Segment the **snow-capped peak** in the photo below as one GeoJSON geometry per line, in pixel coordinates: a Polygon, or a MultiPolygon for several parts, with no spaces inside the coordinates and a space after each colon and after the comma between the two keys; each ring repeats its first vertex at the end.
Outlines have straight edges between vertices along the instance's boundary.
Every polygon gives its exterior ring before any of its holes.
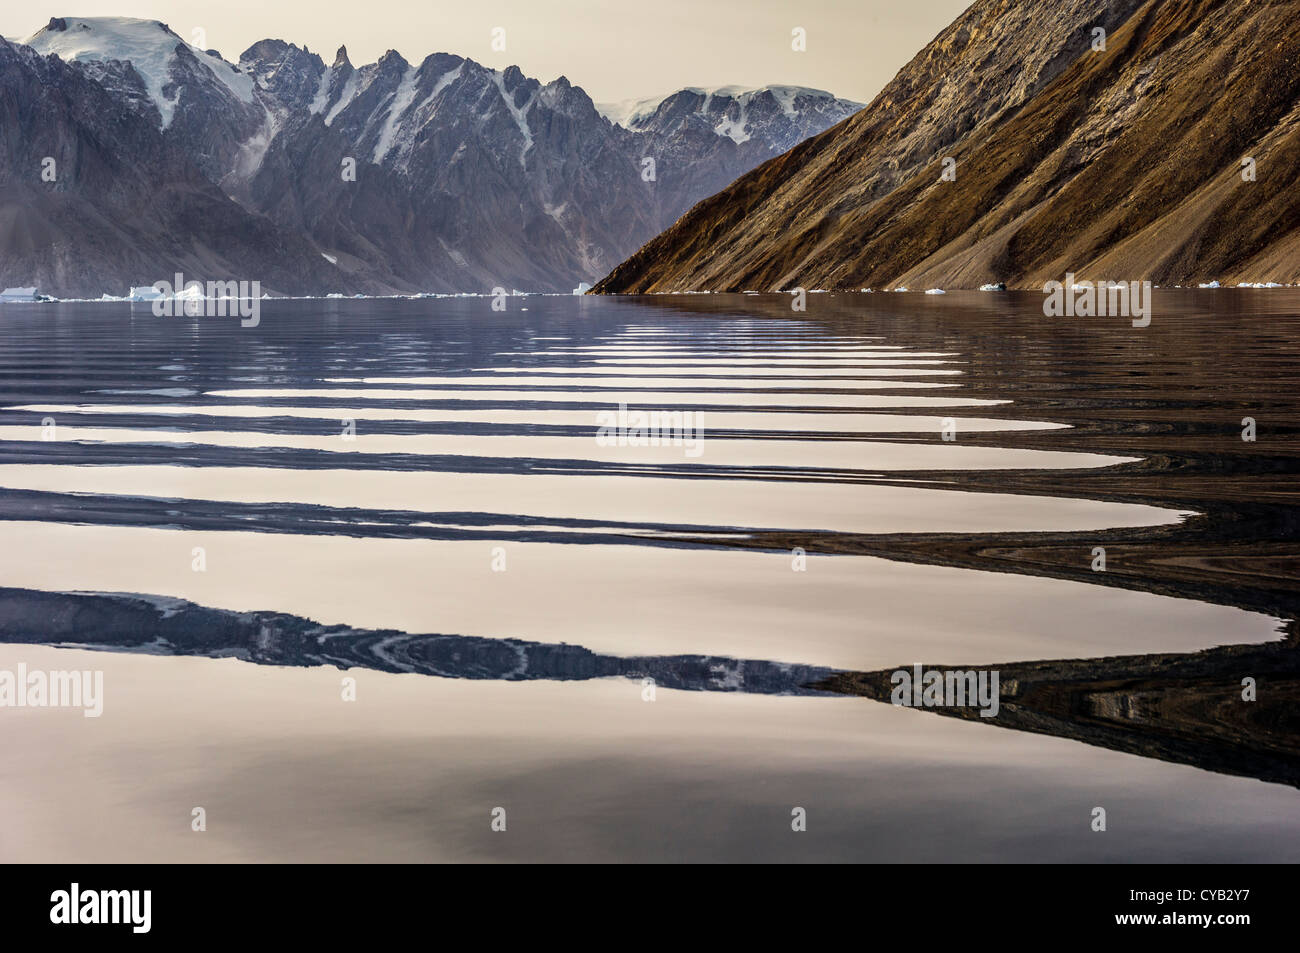
{"type": "MultiPolygon", "coordinates": [[[[707,113],[714,100],[735,100],[742,110],[746,110],[750,102],[765,92],[770,92],[777,101],[786,116],[793,119],[796,115],[795,101],[799,96],[833,103],[838,99],[827,91],[808,87],[784,85],[767,85],[759,87],[748,87],[737,85],[724,85],[712,87],[686,87],[659,96],[596,104],[597,111],[612,123],[634,131],[653,117],[663,103],[682,94],[692,94],[703,98],[698,111],[707,113]]],[[[718,133],[736,139],[740,132],[730,127],[718,133]]],[[[860,105],[838,100],[849,105],[860,105]]]]}
{"type": "Polygon", "coordinates": [[[173,69],[182,46],[238,99],[250,103],[254,101],[254,80],[218,56],[190,45],[161,21],[119,17],[90,17],[86,18],[53,18],[46,26],[21,42],[43,55],[57,54],[65,62],[104,62],[113,60],[130,62],[145,84],[148,93],[160,112],[164,129],[170,124],[177,101],[175,91],[170,98],[164,92],[173,82],[173,69]]]}

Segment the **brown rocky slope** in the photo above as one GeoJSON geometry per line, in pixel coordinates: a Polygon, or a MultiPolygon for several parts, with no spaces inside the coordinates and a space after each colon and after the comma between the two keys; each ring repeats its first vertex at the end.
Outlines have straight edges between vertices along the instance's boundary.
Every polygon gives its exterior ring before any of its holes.
{"type": "Polygon", "coordinates": [[[596,285],[596,293],[881,288],[973,288],[990,281],[1029,289],[1071,271],[1084,280],[1152,280],[1161,285],[1209,280],[1300,282],[1300,32],[1297,0],[1057,0],[979,0],[908,64],[866,109],[752,171],[694,208],[596,285]],[[956,160],[956,181],[941,181],[946,156],[956,160]],[[1093,50],[1094,27],[1106,29],[1105,50],[1093,50]],[[1243,158],[1254,158],[1255,181],[1243,180],[1243,158]]]}

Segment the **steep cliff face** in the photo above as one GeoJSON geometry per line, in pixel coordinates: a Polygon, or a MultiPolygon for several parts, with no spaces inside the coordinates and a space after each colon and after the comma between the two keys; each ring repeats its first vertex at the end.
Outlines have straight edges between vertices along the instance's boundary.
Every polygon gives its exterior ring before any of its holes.
{"type": "Polygon", "coordinates": [[[256,132],[263,120],[264,111],[256,97],[252,78],[223,61],[218,55],[192,47],[162,23],[121,18],[56,18],[23,42],[44,56],[53,55],[74,66],[108,90],[113,97],[154,121],[174,143],[180,144],[208,178],[219,178],[229,167],[240,145],[256,132]]]}
{"type": "MultiPolygon", "coordinates": [[[[220,258],[262,261],[305,278],[292,286],[307,292],[486,291],[494,287],[569,292],[579,281],[594,282],[701,199],[755,166],[860,107],[826,93],[783,86],[752,90],[683,91],[655,100],[620,124],[601,114],[585,91],[561,77],[545,85],[519,71],[488,68],[459,56],[436,52],[415,64],[390,51],[377,62],[354,67],[344,47],[329,63],[303,47],[272,38],[254,44],[233,64],[193,46],[162,23],[128,18],[56,18],[23,42],[34,51],[63,62],[62,76],[76,75],[101,89],[117,109],[135,115],[186,158],[204,181],[242,206],[247,218],[204,249],[220,258]],[[288,252],[279,257],[260,240],[249,248],[239,248],[245,232],[282,235],[288,252]]],[[[47,291],[95,296],[122,283],[88,284],[93,275],[113,275],[111,263],[133,254],[147,260],[151,244],[99,261],[91,249],[84,268],[51,285],[47,274],[0,261],[0,277],[12,284],[30,284],[46,274],[47,291]]],[[[112,143],[113,128],[101,124],[97,132],[108,150],[137,165],[159,195],[180,183],[155,176],[151,158],[129,142],[112,143]]],[[[182,246],[199,239],[203,229],[184,229],[169,236],[182,246]]],[[[17,86],[0,92],[11,98],[28,97],[17,86]]]]}
{"type": "Polygon", "coordinates": [[[763,165],[699,205],[598,283],[597,291],[623,293],[650,291],[894,287],[976,287],[988,281],[1029,288],[1070,271],[1083,278],[1158,282],[1300,280],[1300,35],[1294,28],[1300,4],[1280,0],[1242,4],[1216,0],[1071,0],[1050,4],[1017,0],[980,0],[914,58],[865,110],[763,165]]]}
{"type": "Polygon", "coordinates": [[[131,107],[74,67],[0,39],[0,269],[0,284],[36,285],[41,291],[64,296],[125,294],[131,285],[146,285],[181,273],[196,279],[259,279],[267,291],[298,292],[327,279],[324,263],[307,242],[242,209],[208,181],[200,168],[158,128],[156,119],[131,107]]]}
{"type": "MultiPolygon", "coordinates": [[[[615,264],[624,249],[655,234],[664,219],[654,184],[641,181],[632,134],[601,119],[587,94],[562,78],[544,86],[512,67],[501,73],[454,55],[435,54],[416,65],[391,52],[376,63],[355,69],[341,50],[333,65],[318,72],[309,83],[291,83],[285,100],[272,104],[279,118],[277,134],[243,188],[248,204],[282,225],[307,234],[345,270],[377,273],[398,288],[436,291],[485,290],[498,285],[529,290],[569,291],[579,280],[593,281],[615,264]],[[318,90],[304,111],[293,106],[312,85],[318,90]],[[356,177],[345,179],[340,170],[351,161],[356,177]]],[[[256,73],[270,72],[249,52],[241,61],[256,73]]],[[[284,65],[275,70],[277,94],[283,87],[284,65]]]]}
{"type": "Polygon", "coordinates": [[[251,205],[284,225],[304,230],[336,259],[341,267],[379,268],[388,280],[434,290],[463,290],[503,286],[567,292],[579,281],[593,282],[700,199],[766,159],[855,111],[859,106],[818,91],[787,87],[758,90],[683,91],[646,103],[631,115],[611,115],[564,76],[544,85],[513,67],[500,72],[459,56],[438,52],[414,64],[392,51],[373,64],[355,67],[341,48],[328,68],[320,58],[278,41],[263,41],[241,55],[240,68],[257,80],[277,118],[276,136],[246,185],[251,205]],[[359,164],[358,183],[342,183],[338,169],[348,156],[359,164]]]}

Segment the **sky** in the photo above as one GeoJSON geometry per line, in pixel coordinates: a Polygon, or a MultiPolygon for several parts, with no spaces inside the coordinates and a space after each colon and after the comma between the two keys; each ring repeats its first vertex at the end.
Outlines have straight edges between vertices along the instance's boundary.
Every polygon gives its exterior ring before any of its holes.
{"type": "Polygon", "coordinates": [[[414,63],[433,52],[453,52],[494,68],[516,65],[543,84],[563,74],[600,103],[650,97],[688,86],[791,84],[814,87],[867,103],[909,59],[969,5],[969,0],[656,0],[228,0],[33,0],[0,7],[0,34],[13,40],[29,36],[54,17],[126,16],[160,20],[191,43],[200,29],[207,45],[232,61],[253,42],[270,37],[306,46],[330,63],[338,47],[345,44],[354,66],[373,61],[392,48],[414,63]],[[806,51],[792,50],[792,30],[805,31],[806,51]],[[504,28],[505,51],[493,50],[493,29],[504,28]]]}

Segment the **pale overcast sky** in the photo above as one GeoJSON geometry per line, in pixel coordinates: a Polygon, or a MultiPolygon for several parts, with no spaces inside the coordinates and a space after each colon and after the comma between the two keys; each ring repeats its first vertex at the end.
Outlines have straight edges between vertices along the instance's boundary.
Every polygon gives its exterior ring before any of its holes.
{"type": "Polygon", "coordinates": [[[188,41],[196,28],[204,29],[208,45],[232,61],[255,40],[271,37],[305,45],[329,62],[344,43],[355,66],[374,60],[391,47],[415,63],[430,53],[442,51],[466,56],[497,69],[513,64],[544,83],[563,74],[600,102],[652,96],[686,86],[789,84],[817,87],[851,99],[867,102],[917,51],[970,4],[968,0],[682,0],[554,0],[233,0],[15,0],[0,7],[0,35],[13,39],[25,38],[56,16],[126,16],[162,20],[188,41]],[[791,31],[800,26],[807,32],[807,52],[791,50],[791,31]],[[491,50],[492,28],[505,27],[506,52],[491,50]]]}

